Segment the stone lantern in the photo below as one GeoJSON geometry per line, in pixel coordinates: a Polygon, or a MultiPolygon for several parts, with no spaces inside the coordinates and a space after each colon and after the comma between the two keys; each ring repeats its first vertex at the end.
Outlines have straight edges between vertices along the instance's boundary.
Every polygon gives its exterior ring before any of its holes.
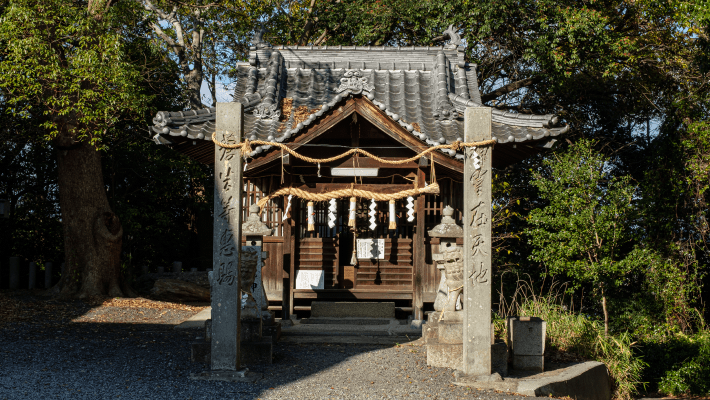
{"type": "Polygon", "coordinates": [[[463,231],[462,227],[456,224],[453,217],[454,210],[448,205],[443,211],[443,215],[441,223],[428,232],[430,237],[436,237],[440,239],[438,254],[433,254],[432,259],[436,264],[438,269],[442,271],[441,278],[434,305],[436,312],[443,312],[446,319],[446,313],[451,313],[448,317],[453,318],[456,311],[461,309],[459,299],[463,290],[463,249],[456,244],[456,238],[463,238],[463,231]]]}
{"type": "Polygon", "coordinates": [[[242,225],[242,235],[246,237],[246,246],[242,246],[240,261],[241,287],[242,293],[242,306],[241,319],[259,319],[270,325],[273,321],[273,315],[268,310],[268,302],[263,285],[261,271],[264,261],[268,256],[268,252],[262,251],[263,245],[263,237],[273,235],[273,229],[269,228],[259,217],[259,205],[253,204],[249,208],[249,215],[242,225]]]}
{"type": "Polygon", "coordinates": [[[461,369],[462,365],[463,328],[462,324],[463,316],[458,300],[463,291],[463,247],[456,245],[456,239],[463,237],[463,228],[456,224],[453,217],[454,210],[448,205],[443,211],[442,222],[428,232],[430,237],[440,238],[438,254],[432,254],[432,259],[436,264],[438,269],[442,271],[441,278],[434,305],[436,312],[430,314],[426,323],[423,327],[423,336],[427,344],[427,365],[434,366],[461,369]]]}

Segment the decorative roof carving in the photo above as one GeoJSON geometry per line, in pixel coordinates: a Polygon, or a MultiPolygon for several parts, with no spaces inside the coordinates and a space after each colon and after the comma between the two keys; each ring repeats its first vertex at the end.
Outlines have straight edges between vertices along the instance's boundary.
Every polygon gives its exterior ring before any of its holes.
{"type": "Polygon", "coordinates": [[[278,105],[274,104],[260,103],[254,108],[253,113],[257,118],[262,119],[272,119],[277,120],[281,114],[281,110],[278,109],[278,105]]]}
{"type": "Polygon", "coordinates": [[[348,70],[343,74],[343,78],[339,79],[341,83],[335,92],[340,93],[345,91],[349,91],[353,94],[359,94],[366,90],[368,92],[374,89],[373,85],[368,83],[368,78],[364,77],[361,70],[348,70]]]}

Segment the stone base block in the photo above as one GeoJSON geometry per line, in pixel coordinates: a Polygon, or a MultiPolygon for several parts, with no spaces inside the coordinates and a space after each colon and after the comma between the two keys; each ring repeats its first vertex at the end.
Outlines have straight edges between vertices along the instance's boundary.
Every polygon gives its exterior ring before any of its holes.
{"type": "Polygon", "coordinates": [[[263,377],[263,374],[251,372],[247,368],[237,371],[207,371],[199,373],[194,373],[190,375],[190,379],[195,380],[209,380],[235,382],[248,382],[252,383],[263,377]]]}
{"type": "Polygon", "coordinates": [[[540,372],[544,371],[544,355],[521,355],[513,354],[513,364],[512,366],[514,370],[519,370],[540,372]]]}
{"type": "Polygon", "coordinates": [[[463,368],[463,349],[462,344],[453,344],[435,343],[429,342],[427,345],[427,365],[437,367],[442,367],[460,370],[463,368]]]}
{"type": "Polygon", "coordinates": [[[463,324],[459,322],[453,321],[441,320],[438,325],[438,339],[439,343],[454,344],[463,344],[463,324]]]}
{"type": "Polygon", "coordinates": [[[199,342],[193,342],[191,345],[191,362],[198,362],[210,364],[211,342],[201,341],[199,342]]]}
{"type": "MultiPolygon", "coordinates": [[[[459,370],[463,370],[463,344],[454,344],[442,343],[438,341],[432,340],[427,343],[427,366],[444,367],[459,370]]],[[[505,341],[498,339],[496,343],[491,345],[491,358],[492,373],[496,373],[502,376],[508,376],[508,351],[505,341]]]]}
{"type": "Polygon", "coordinates": [[[273,347],[272,338],[268,336],[264,336],[261,341],[242,341],[240,349],[241,353],[240,357],[242,365],[268,364],[272,364],[272,351],[273,347]]]}
{"type": "Polygon", "coordinates": [[[491,365],[492,372],[496,372],[502,376],[508,376],[508,349],[505,341],[501,339],[497,339],[494,344],[491,345],[491,349],[492,367],[491,365]]]}
{"type": "Polygon", "coordinates": [[[311,318],[395,318],[395,302],[331,302],[315,301],[311,303],[311,318]]]}
{"type": "MultiPolygon", "coordinates": [[[[241,353],[240,355],[241,365],[271,364],[273,357],[273,343],[271,337],[267,336],[258,341],[242,341],[240,348],[241,353]]],[[[209,364],[211,360],[211,342],[199,342],[191,343],[191,362],[199,362],[209,364]]]]}
{"type": "Polygon", "coordinates": [[[274,323],[267,325],[262,325],[262,333],[264,337],[271,336],[273,343],[276,344],[281,337],[281,333],[282,321],[275,321],[274,323]]]}
{"type": "Polygon", "coordinates": [[[262,320],[259,318],[243,318],[241,321],[241,336],[240,338],[242,342],[259,341],[262,336],[262,320]]]}

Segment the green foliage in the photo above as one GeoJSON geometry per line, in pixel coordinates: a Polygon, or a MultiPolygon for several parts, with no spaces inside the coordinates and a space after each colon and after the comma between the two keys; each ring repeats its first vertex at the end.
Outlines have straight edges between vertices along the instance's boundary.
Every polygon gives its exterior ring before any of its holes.
{"type": "Polygon", "coordinates": [[[547,324],[546,357],[555,352],[562,352],[588,360],[594,360],[602,362],[606,365],[614,382],[614,398],[627,400],[638,394],[644,385],[641,380],[646,364],[640,355],[634,352],[635,341],[629,333],[605,336],[603,325],[581,313],[576,313],[567,308],[563,288],[553,283],[547,291],[537,294],[531,283],[518,281],[518,286],[508,305],[504,310],[506,315],[533,316],[542,318],[547,324]]]}
{"type": "Polygon", "coordinates": [[[618,178],[611,175],[608,160],[593,150],[593,142],[581,140],[564,152],[556,154],[554,159],[546,159],[543,164],[546,169],[536,174],[532,184],[538,188],[540,197],[548,202],[547,206],[531,211],[528,221],[532,227],[525,231],[533,248],[531,259],[543,263],[549,268],[548,273],[552,275],[562,274],[572,279],[575,289],[585,282],[601,289],[620,286],[628,274],[639,269],[651,254],[645,250],[632,246],[633,233],[631,229],[634,213],[633,199],[637,189],[626,176],[618,178]]]}
{"type": "Polygon", "coordinates": [[[101,139],[127,115],[142,116],[150,97],[141,90],[140,84],[143,80],[143,66],[128,57],[126,53],[129,37],[125,28],[136,23],[130,7],[119,3],[100,16],[91,14],[84,3],[49,0],[17,0],[9,3],[0,22],[0,41],[3,45],[3,53],[0,59],[0,87],[6,91],[8,103],[12,105],[16,114],[31,113],[37,118],[41,118],[41,125],[45,130],[44,139],[54,139],[63,128],[80,141],[88,139],[97,147],[101,147],[101,139]]]}
{"type": "Polygon", "coordinates": [[[688,341],[691,346],[685,346],[696,349],[692,357],[689,353],[688,356],[683,362],[676,364],[665,372],[658,385],[660,391],[667,394],[676,395],[688,394],[705,395],[710,394],[710,337],[706,333],[689,339],[688,341]]]}

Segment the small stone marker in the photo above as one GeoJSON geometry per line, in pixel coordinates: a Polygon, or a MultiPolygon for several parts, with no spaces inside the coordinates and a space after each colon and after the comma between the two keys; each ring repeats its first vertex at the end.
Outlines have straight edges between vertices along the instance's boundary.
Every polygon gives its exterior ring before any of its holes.
{"type": "Polygon", "coordinates": [[[52,262],[48,262],[43,266],[45,267],[44,284],[45,289],[49,289],[50,288],[52,284],[53,264],[52,262]]]}
{"type": "Polygon", "coordinates": [[[174,261],[172,267],[172,272],[175,273],[180,273],[182,270],[182,262],[176,261],[174,261]]]}
{"type": "Polygon", "coordinates": [[[36,284],[37,266],[35,262],[30,262],[29,265],[29,274],[28,289],[31,289],[29,290],[35,289],[36,284]]]}
{"type": "MultiPolygon", "coordinates": [[[[463,219],[464,239],[464,269],[463,370],[465,374],[472,376],[487,376],[491,374],[491,199],[491,166],[492,146],[476,148],[466,147],[464,165],[464,215],[463,219]]],[[[472,107],[465,110],[464,142],[482,141],[491,139],[491,107],[472,107]]]]}
{"type": "Polygon", "coordinates": [[[21,259],[18,257],[9,257],[9,288],[14,290],[19,289],[20,285],[20,267],[21,259]]]}
{"type": "Polygon", "coordinates": [[[512,317],[508,319],[509,325],[509,342],[511,346],[513,358],[513,369],[518,370],[524,370],[542,372],[544,371],[544,356],[546,333],[546,321],[536,317],[512,317]]]}

